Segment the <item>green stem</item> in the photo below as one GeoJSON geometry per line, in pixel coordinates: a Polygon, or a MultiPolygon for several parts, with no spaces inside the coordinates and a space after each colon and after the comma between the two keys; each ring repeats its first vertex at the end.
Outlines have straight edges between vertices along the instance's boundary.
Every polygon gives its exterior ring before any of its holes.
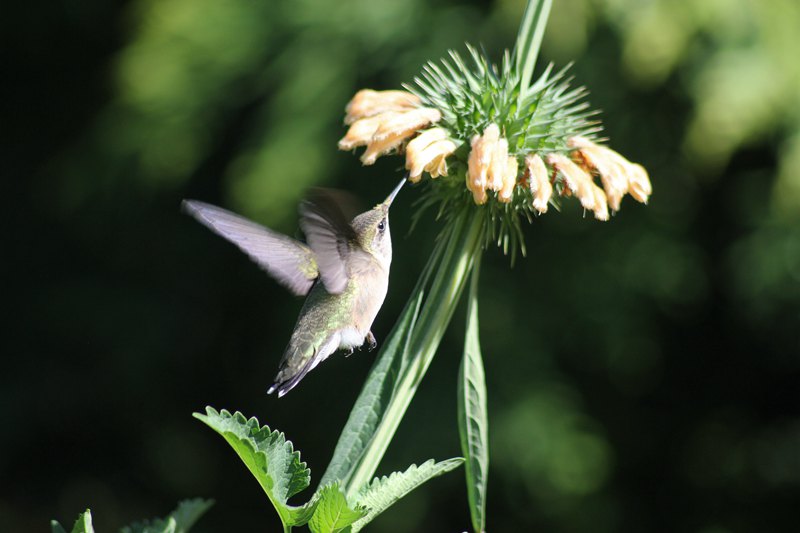
{"type": "Polygon", "coordinates": [[[544,33],[553,0],[528,0],[518,33],[514,50],[517,70],[520,76],[520,98],[524,97],[529,87],[535,65],[544,33]]]}
{"type": "MultiPolygon", "coordinates": [[[[465,209],[453,222],[446,247],[440,262],[435,267],[435,277],[419,316],[409,334],[405,353],[410,358],[403,363],[395,380],[395,387],[371,438],[362,453],[351,475],[344,482],[346,494],[350,497],[357,493],[373,476],[422,379],[436,352],[440,341],[456,307],[475,259],[480,250],[485,229],[484,209],[465,209]]],[[[438,258],[432,255],[433,262],[438,258]]]]}

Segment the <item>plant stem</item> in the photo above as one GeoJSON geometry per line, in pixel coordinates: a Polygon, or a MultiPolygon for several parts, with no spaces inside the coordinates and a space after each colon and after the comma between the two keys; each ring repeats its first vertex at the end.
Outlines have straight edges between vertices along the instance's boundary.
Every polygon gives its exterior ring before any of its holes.
{"type": "Polygon", "coordinates": [[[520,98],[524,97],[529,87],[534,68],[552,4],[552,0],[528,0],[518,33],[514,51],[517,71],[520,76],[520,98]]]}
{"type": "MultiPolygon", "coordinates": [[[[406,353],[409,359],[405,361],[395,382],[395,388],[371,439],[365,448],[351,476],[345,481],[346,493],[350,498],[372,478],[423,377],[435,354],[440,341],[457,305],[476,256],[480,251],[485,229],[484,209],[466,209],[453,220],[448,237],[449,241],[439,264],[434,267],[435,275],[428,295],[408,339],[406,353]]],[[[437,259],[434,255],[431,260],[437,259]]]]}

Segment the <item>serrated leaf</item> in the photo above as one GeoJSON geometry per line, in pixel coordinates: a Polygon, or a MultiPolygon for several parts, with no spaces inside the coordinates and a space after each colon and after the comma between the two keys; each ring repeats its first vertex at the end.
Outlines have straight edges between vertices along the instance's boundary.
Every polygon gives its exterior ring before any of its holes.
{"type": "Polygon", "coordinates": [[[318,493],[319,495],[313,515],[307,524],[313,533],[337,533],[347,528],[357,520],[364,516],[365,512],[359,508],[354,509],[350,507],[344,494],[339,487],[338,482],[322,488],[318,493]]]}
{"type": "MultiPolygon", "coordinates": [[[[91,513],[89,509],[79,515],[70,532],[71,533],[94,533],[92,522],[91,513]]],[[[51,529],[52,533],[66,533],[66,530],[55,520],[51,520],[51,529]]]]}
{"type": "Polygon", "coordinates": [[[473,270],[468,300],[467,323],[464,352],[459,371],[458,390],[458,422],[461,445],[466,462],[465,468],[468,498],[473,530],[478,533],[484,531],[489,461],[487,397],[484,372],[479,340],[478,301],[477,289],[479,274],[479,264],[477,260],[473,270]]]}
{"type": "Polygon", "coordinates": [[[214,500],[210,499],[194,498],[179,502],[178,507],[169,515],[176,520],[176,529],[178,533],[183,533],[188,532],[201,516],[205,514],[214,504],[214,500]]]}
{"type": "Polygon", "coordinates": [[[225,410],[218,412],[211,407],[206,407],[206,414],[195,413],[194,416],[205,423],[225,438],[259,483],[274,506],[285,526],[301,525],[307,514],[306,509],[288,505],[287,500],[310,485],[310,471],[300,459],[300,453],[294,450],[291,442],[286,440],[284,434],[278,431],[273,431],[267,426],[260,426],[256,418],[247,419],[239,412],[232,414],[225,410]]]}
{"type": "Polygon", "coordinates": [[[177,508],[170,513],[167,517],[137,522],[122,528],[120,533],[187,533],[197,520],[214,504],[214,500],[207,500],[200,498],[180,501],[177,508]]]}
{"type": "Polygon", "coordinates": [[[404,472],[395,472],[388,476],[373,479],[357,496],[355,502],[358,506],[366,508],[366,514],[352,525],[352,533],[358,532],[377,516],[406,495],[424,483],[431,479],[456,468],[465,461],[461,458],[453,458],[437,463],[432,459],[427,461],[420,466],[412,465],[404,472]]]}

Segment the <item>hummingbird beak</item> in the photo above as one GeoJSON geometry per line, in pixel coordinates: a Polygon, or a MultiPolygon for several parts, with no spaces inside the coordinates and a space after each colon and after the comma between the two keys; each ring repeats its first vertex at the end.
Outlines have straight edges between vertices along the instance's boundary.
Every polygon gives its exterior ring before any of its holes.
{"type": "Polygon", "coordinates": [[[391,205],[395,197],[406,182],[406,178],[404,177],[383,203],[387,206],[391,205]]]}

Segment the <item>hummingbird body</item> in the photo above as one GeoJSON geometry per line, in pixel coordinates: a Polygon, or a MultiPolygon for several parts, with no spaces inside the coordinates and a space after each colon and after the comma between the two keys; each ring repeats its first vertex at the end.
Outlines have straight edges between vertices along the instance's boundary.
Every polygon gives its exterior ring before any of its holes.
{"type": "Polygon", "coordinates": [[[275,380],[276,385],[283,383],[299,382],[305,375],[337,350],[346,350],[350,352],[368,342],[373,349],[375,341],[369,330],[385,298],[388,288],[388,271],[367,253],[355,249],[350,259],[350,279],[344,291],[339,294],[330,294],[322,283],[316,283],[312,288],[300,312],[298,320],[281,361],[281,368],[275,380]]]}
{"type": "Polygon", "coordinates": [[[341,199],[331,192],[320,191],[300,205],[300,225],[306,237],[307,245],[217,207],[195,201],[183,201],[184,208],[199,221],[235,244],[295,294],[307,296],[280,364],[278,373],[268,393],[277,391],[279,398],[297,385],[307,373],[338,350],[347,350],[349,354],[366,343],[371,351],[377,344],[370,328],[386,296],[392,251],[388,219],[389,206],[403,184],[404,179],[384,202],[348,221],[341,210],[341,199]]]}

